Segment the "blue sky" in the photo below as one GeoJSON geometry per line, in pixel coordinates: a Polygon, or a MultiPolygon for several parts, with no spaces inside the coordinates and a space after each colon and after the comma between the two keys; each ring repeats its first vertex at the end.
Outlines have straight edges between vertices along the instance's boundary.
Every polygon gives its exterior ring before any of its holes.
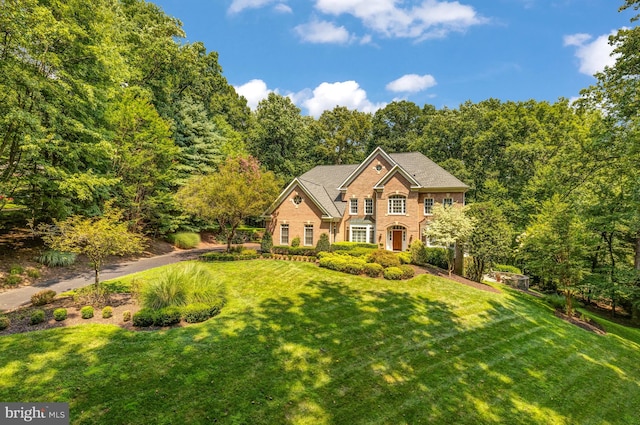
{"type": "Polygon", "coordinates": [[[454,108],[468,100],[478,102],[486,99],[555,101],[561,97],[576,98],[581,89],[594,83],[593,73],[612,63],[606,37],[619,28],[631,25],[629,21],[633,11],[617,12],[622,0],[466,0],[452,1],[430,0],[154,0],[166,13],[181,20],[189,41],[203,41],[208,49],[219,52],[219,62],[228,81],[245,97],[252,108],[271,91],[291,97],[305,115],[319,116],[324,111],[338,105],[371,113],[394,100],[410,100],[421,106],[425,104],[454,108]]]}

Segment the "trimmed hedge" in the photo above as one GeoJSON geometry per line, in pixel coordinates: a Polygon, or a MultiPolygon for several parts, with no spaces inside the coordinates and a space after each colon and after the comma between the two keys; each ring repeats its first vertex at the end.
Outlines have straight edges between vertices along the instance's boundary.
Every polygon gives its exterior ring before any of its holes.
{"type": "Polygon", "coordinates": [[[154,321],[154,310],[147,308],[143,308],[134,314],[132,320],[134,326],[139,327],[147,327],[153,325],[154,321]]]}
{"type": "Polygon", "coordinates": [[[219,313],[220,309],[216,306],[213,307],[204,303],[195,303],[187,306],[183,308],[182,315],[183,319],[188,323],[197,323],[205,321],[219,313]]]}
{"type": "Polygon", "coordinates": [[[414,277],[415,275],[415,270],[411,266],[407,264],[404,264],[400,266],[400,270],[402,271],[402,279],[410,279],[414,277]]]}
{"type": "Polygon", "coordinates": [[[45,321],[45,313],[42,309],[39,309],[32,311],[30,318],[30,323],[31,325],[35,325],[41,323],[45,321]]]}
{"type": "Polygon", "coordinates": [[[522,272],[518,267],[510,265],[499,264],[495,264],[492,268],[493,271],[502,272],[513,273],[518,274],[522,274],[522,272]]]}
{"type": "Polygon", "coordinates": [[[290,246],[284,246],[280,245],[278,246],[274,246],[271,251],[273,254],[288,255],[316,256],[316,248],[312,247],[306,247],[296,246],[298,247],[290,246]]]}
{"type": "Polygon", "coordinates": [[[56,321],[64,321],[67,317],[68,313],[66,308],[58,308],[53,311],[53,316],[56,321]]]}
{"type": "Polygon", "coordinates": [[[153,325],[161,327],[170,326],[179,323],[182,317],[182,313],[180,308],[175,306],[170,306],[157,310],[153,311],[153,325]]]}
{"type": "Polygon", "coordinates": [[[376,278],[381,276],[382,275],[384,271],[384,267],[377,263],[368,263],[364,265],[364,269],[363,270],[366,275],[370,277],[376,278]]]}
{"type": "Polygon", "coordinates": [[[254,250],[245,250],[241,253],[235,253],[213,252],[207,253],[200,256],[200,260],[207,262],[224,261],[234,261],[251,260],[259,258],[258,253],[254,250]]]}
{"type": "Polygon", "coordinates": [[[383,275],[385,279],[390,280],[401,280],[403,275],[403,270],[399,267],[389,267],[384,270],[384,274],[383,275]]]}
{"type": "Polygon", "coordinates": [[[400,259],[392,252],[380,249],[369,254],[368,261],[369,262],[377,263],[381,265],[385,268],[394,267],[400,267],[401,263],[400,259]]]}
{"type": "Polygon", "coordinates": [[[378,249],[378,245],[369,243],[349,242],[336,242],[331,245],[331,251],[347,251],[352,250],[358,248],[378,249]]]}
{"type": "Polygon", "coordinates": [[[168,235],[167,238],[169,241],[177,247],[183,249],[191,249],[196,247],[201,243],[201,238],[198,233],[190,232],[180,232],[168,235]]]}

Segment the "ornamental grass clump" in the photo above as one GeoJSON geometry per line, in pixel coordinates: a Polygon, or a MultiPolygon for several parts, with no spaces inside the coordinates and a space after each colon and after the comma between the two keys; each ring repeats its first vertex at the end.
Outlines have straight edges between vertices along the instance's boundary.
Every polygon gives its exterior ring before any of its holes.
{"type": "Polygon", "coordinates": [[[169,241],[179,248],[184,249],[189,249],[196,248],[201,242],[201,238],[198,233],[190,232],[179,232],[168,236],[169,241]]]}
{"type": "Polygon", "coordinates": [[[31,296],[31,301],[34,306],[40,306],[48,304],[52,302],[56,295],[56,292],[52,290],[44,290],[36,293],[31,296]]]}
{"type": "Polygon", "coordinates": [[[57,250],[47,250],[36,259],[40,263],[45,265],[49,267],[66,267],[71,265],[75,263],[77,257],[75,253],[66,252],[62,252],[57,250]]]}

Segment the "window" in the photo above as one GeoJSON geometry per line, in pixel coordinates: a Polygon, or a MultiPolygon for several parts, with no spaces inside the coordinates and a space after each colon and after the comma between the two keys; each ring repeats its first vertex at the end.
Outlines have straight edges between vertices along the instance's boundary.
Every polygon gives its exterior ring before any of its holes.
{"type": "Polygon", "coordinates": [[[365,215],[373,215],[373,200],[374,199],[369,198],[365,199],[365,215]]]}
{"type": "Polygon", "coordinates": [[[280,233],[280,245],[288,245],[289,243],[289,225],[287,224],[281,224],[280,233]]]}
{"type": "Polygon", "coordinates": [[[304,232],[304,245],[307,246],[313,246],[313,225],[305,225],[304,232]]]}
{"type": "Polygon", "coordinates": [[[368,230],[368,226],[352,226],[350,227],[351,233],[351,239],[350,237],[351,242],[359,242],[364,243],[368,242],[367,237],[368,230]]]}
{"type": "Polygon", "coordinates": [[[448,206],[452,206],[453,202],[453,199],[451,198],[444,198],[443,201],[443,206],[448,207],[448,206]]]}
{"type": "Polygon", "coordinates": [[[298,195],[297,195],[293,198],[293,202],[295,205],[299,205],[302,201],[302,197],[298,195]]]}
{"type": "Polygon", "coordinates": [[[358,213],[358,200],[356,199],[350,199],[350,214],[353,215],[359,214],[358,213]]]}
{"type": "Polygon", "coordinates": [[[393,195],[389,197],[388,204],[388,213],[394,215],[402,215],[406,214],[406,198],[401,195],[393,195]]]}
{"type": "Polygon", "coordinates": [[[432,215],[433,213],[434,199],[432,198],[425,198],[424,201],[424,215],[432,215]]]}

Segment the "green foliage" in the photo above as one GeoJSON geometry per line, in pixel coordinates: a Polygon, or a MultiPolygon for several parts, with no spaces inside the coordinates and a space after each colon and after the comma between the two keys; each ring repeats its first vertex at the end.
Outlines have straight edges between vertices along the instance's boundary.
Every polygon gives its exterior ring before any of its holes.
{"type": "Polygon", "coordinates": [[[260,245],[260,249],[262,253],[271,253],[271,251],[273,247],[273,240],[272,235],[269,231],[265,232],[262,238],[260,245]]]}
{"type": "Polygon", "coordinates": [[[293,238],[291,242],[291,247],[292,247],[296,248],[300,246],[300,237],[297,236],[293,238]]]}
{"type": "Polygon", "coordinates": [[[401,263],[400,259],[392,252],[380,249],[379,249],[369,254],[367,261],[377,263],[381,265],[385,268],[392,267],[400,267],[401,263]]]}
{"type": "Polygon", "coordinates": [[[155,311],[150,308],[142,308],[137,312],[133,315],[132,322],[134,326],[139,327],[148,327],[153,325],[154,321],[154,315],[155,311]]]}
{"type": "Polygon", "coordinates": [[[176,196],[178,201],[187,212],[210,224],[216,223],[227,241],[227,247],[229,251],[237,229],[246,218],[261,215],[277,195],[280,185],[273,173],[262,171],[259,162],[254,158],[236,158],[229,159],[219,167],[218,172],[203,176],[194,176],[179,190],[176,196]]]}
{"type": "Polygon", "coordinates": [[[368,276],[374,278],[380,277],[383,273],[385,268],[381,265],[377,263],[366,263],[363,267],[363,272],[368,276]]]}
{"type": "Polygon", "coordinates": [[[33,310],[30,316],[30,323],[31,325],[35,325],[41,323],[45,321],[45,314],[44,310],[38,309],[34,310],[33,310]]]}
{"type": "Polygon", "coordinates": [[[52,290],[43,290],[36,293],[31,296],[31,303],[35,306],[40,306],[51,303],[56,296],[56,292],[52,290]]]}
{"type": "Polygon", "coordinates": [[[168,235],[168,240],[172,243],[177,247],[183,249],[189,249],[196,248],[200,244],[201,240],[199,233],[187,232],[179,232],[174,234],[168,235]]]}
{"type": "Polygon", "coordinates": [[[102,318],[107,319],[107,318],[111,318],[113,315],[113,308],[110,306],[105,306],[102,310],[102,318]]]}
{"type": "Polygon", "coordinates": [[[14,286],[19,285],[22,281],[22,277],[19,275],[14,275],[10,274],[4,278],[5,285],[10,286],[14,286]]]}
{"type": "Polygon", "coordinates": [[[522,271],[518,267],[510,265],[502,264],[494,264],[491,269],[494,271],[501,272],[505,272],[518,274],[522,274],[522,271]]]}
{"type": "Polygon", "coordinates": [[[41,273],[40,270],[37,269],[32,267],[30,267],[25,270],[28,277],[36,279],[41,277],[41,273]]]}
{"type": "Polygon", "coordinates": [[[18,275],[24,273],[24,268],[21,266],[17,264],[12,264],[9,271],[11,275],[18,275]]]}
{"type": "Polygon", "coordinates": [[[211,307],[204,303],[193,303],[195,304],[190,304],[184,307],[182,311],[182,316],[184,320],[188,323],[197,323],[205,321],[211,317],[211,307]]]}
{"type": "Polygon", "coordinates": [[[199,258],[203,261],[209,262],[222,261],[240,261],[253,260],[259,258],[259,256],[255,250],[245,250],[248,252],[238,253],[234,253],[212,252],[204,254],[199,258]]]}
{"type": "Polygon", "coordinates": [[[473,218],[476,224],[465,245],[466,250],[473,257],[473,267],[468,268],[471,272],[469,276],[472,281],[480,282],[486,270],[495,262],[506,257],[509,252],[512,239],[512,228],[507,222],[501,210],[492,202],[471,204],[468,210],[469,216],[473,218]]]}
{"type": "Polygon", "coordinates": [[[108,203],[105,207],[103,215],[98,217],[88,218],[76,215],[62,221],[55,221],[55,228],[40,227],[43,234],[43,239],[52,249],[86,255],[92,263],[95,275],[95,284],[99,285],[99,273],[107,256],[114,255],[122,255],[141,252],[144,246],[142,235],[129,231],[127,223],[122,221],[123,217],[123,212],[108,203]]]}
{"type": "Polygon", "coordinates": [[[315,248],[311,247],[307,247],[283,246],[279,245],[272,248],[272,253],[276,254],[285,255],[296,255],[311,256],[315,256],[317,252],[315,248]]]}
{"type": "Polygon", "coordinates": [[[37,258],[38,262],[45,265],[49,267],[66,267],[71,265],[75,263],[76,259],[76,254],[71,252],[63,252],[55,250],[47,250],[37,258]]]}
{"type": "Polygon", "coordinates": [[[8,316],[0,315],[0,331],[7,329],[10,326],[11,322],[11,321],[8,316]]]}
{"type": "Polygon", "coordinates": [[[153,325],[161,327],[170,326],[179,323],[182,317],[182,313],[180,308],[176,306],[170,306],[159,309],[153,312],[153,325]]]}
{"type": "Polygon", "coordinates": [[[424,266],[424,265],[428,264],[427,257],[427,253],[425,249],[426,248],[424,244],[421,240],[417,239],[412,242],[410,246],[409,251],[411,255],[411,261],[413,264],[420,265],[424,266]]]}
{"type": "Polygon", "coordinates": [[[375,244],[368,243],[350,242],[336,242],[331,245],[331,251],[348,251],[360,248],[372,249],[377,250],[378,246],[375,244]]]}
{"type": "Polygon", "coordinates": [[[53,316],[56,321],[62,321],[66,320],[68,313],[66,308],[58,308],[53,311],[53,316]]]}
{"type": "Polygon", "coordinates": [[[407,264],[404,264],[400,266],[400,270],[402,271],[402,279],[410,279],[414,277],[415,275],[415,270],[411,266],[407,264]]]}
{"type": "MultiPolygon", "coordinates": [[[[472,217],[467,216],[465,207],[459,207],[455,205],[448,207],[438,204],[433,206],[433,217],[429,225],[424,231],[425,236],[434,243],[446,247],[450,247],[456,244],[463,245],[471,235],[474,229],[475,221],[472,217]]],[[[450,275],[453,270],[454,266],[454,253],[453,249],[447,249],[447,268],[450,275]]]]}
{"type": "Polygon", "coordinates": [[[126,322],[131,321],[132,317],[132,315],[130,311],[129,310],[125,310],[124,312],[123,310],[123,321],[126,322]]]}
{"type": "Polygon", "coordinates": [[[566,297],[556,293],[551,294],[545,294],[542,299],[548,304],[555,309],[561,310],[565,311],[567,303],[566,297]]]}
{"type": "Polygon", "coordinates": [[[407,251],[403,251],[403,252],[396,253],[396,255],[399,259],[400,260],[401,264],[411,264],[412,262],[412,256],[411,252],[407,251]]]}
{"type": "Polygon", "coordinates": [[[385,279],[390,280],[399,280],[403,279],[404,272],[403,271],[400,267],[394,267],[396,266],[392,267],[385,268],[383,275],[385,279]]]}
{"type": "Polygon", "coordinates": [[[83,306],[80,311],[82,319],[88,319],[93,317],[94,315],[94,308],[91,306],[83,306]]]}
{"type": "Polygon", "coordinates": [[[332,110],[324,110],[318,120],[310,125],[311,142],[314,147],[314,153],[318,161],[323,164],[353,164],[362,161],[365,157],[366,144],[371,138],[372,123],[370,114],[354,110],[350,110],[343,106],[337,106],[332,110]]]}
{"type": "Polygon", "coordinates": [[[316,252],[326,252],[330,251],[331,247],[329,239],[329,235],[326,233],[321,233],[319,237],[318,242],[315,249],[316,252]]]}

